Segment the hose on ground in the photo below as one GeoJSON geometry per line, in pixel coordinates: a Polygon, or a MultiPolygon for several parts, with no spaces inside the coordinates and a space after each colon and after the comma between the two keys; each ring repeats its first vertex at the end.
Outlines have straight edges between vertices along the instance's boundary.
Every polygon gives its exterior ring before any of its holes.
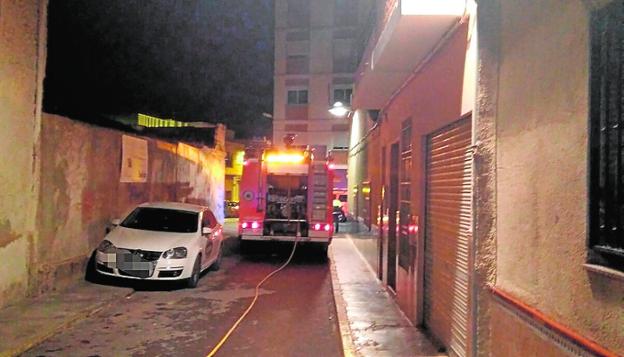
{"type": "Polygon", "coordinates": [[[296,239],[289,257],[284,264],[264,277],[255,287],[255,294],[253,299],[248,307],[216,345],[208,354],[207,357],[213,357],[223,345],[234,331],[246,317],[253,307],[258,299],[260,287],[273,276],[285,268],[291,261],[293,257],[298,243],[298,239],[296,239]]]}

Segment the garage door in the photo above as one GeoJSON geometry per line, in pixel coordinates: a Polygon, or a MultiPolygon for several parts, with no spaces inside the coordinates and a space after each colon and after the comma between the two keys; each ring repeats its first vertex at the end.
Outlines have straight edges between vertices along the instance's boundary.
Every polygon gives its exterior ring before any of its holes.
{"type": "Polygon", "coordinates": [[[471,239],[471,129],[471,119],[467,117],[427,137],[427,182],[426,205],[424,293],[424,324],[430,331],[447,349],[451,356],[465,356],[467,352],[468,331],[469,295],[468,268],[469,258],[469,243],[471,239]]]}

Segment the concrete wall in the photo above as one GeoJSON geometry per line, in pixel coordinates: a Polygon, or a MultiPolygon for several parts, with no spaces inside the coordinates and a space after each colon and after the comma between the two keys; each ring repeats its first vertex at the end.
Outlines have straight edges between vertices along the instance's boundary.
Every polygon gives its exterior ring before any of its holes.
{"type": "Polygon", "coordinates": [[[379,141],[373,139],[370,132],[374,124],[366,110],[357,110],[351,118],[351,126],[348,162],[348,183],[347,187],[349,214],[352,220],[350,226],[351,231],[360,233],[353,236],[353,241],[357,248],[374,271],[379,271],[378,255],[379,237],[377,225],[371,212],[376,210],[374,196],[363,192],[364,182],[370,182],[371,193],[380,185],[379,180],[379,141]],[[370,196],[371,200],[366,200],[366,196],[370,196]]]}
{"type": "Polygon", "coordinates": [[[211,208],[219,220],[223,222],[224,151],[146,138],[148,145],[148,175],[146,183],[120,183],[120,174],[123,132],[93,126],[55,115],[45,114],[42,123],[41,158],[41,184],[37,222],[38,237],[30,253],[34,260],[29,266],[34,273],[30,284],[35,293],[42,293],[70,283],[83,274],[85,260],[104,235],[108,223],[114,218],[122,218],[134,205],[147,201],[178,201],[205,205],[211,208]]]}
{"type": "Polygon", "coordinates": [[[477,16],[478,38],[477,73],[477,91],[475,97],[475,110],[473,114],[473,142],[475,146],[473,165],[473,259],[474,263],[472,267],[473,281],[472,301],[474,310],[472,340],[473,354],[480,356],[490,355],[491,346],[499,343],[490,339],[490,328],[492,297],[490,288],[495,285],[496,273],[496,133],[498,82],[498,66],[500,55],[500,40],[498,35],[500,31],[499,0],[479,0],[477,16]]]}
{"type": "MultiPolygon", "coordinates": [[[[500,18],[491,21],[500,21],[500,38],[491,41],[500,41],[500,59],[498,66],[496,165],[497,186],[496,201],[496,287],[507,292],[572,330],[620,354],[624,353],[624,281],[586,270],[584,266],[587,254],[587,211],[588,201],[587,162],[588,143],[589,13],[586,1],[550,0],[537,3],[529,1],[503,0],[500,4],[500,18]]],[[[495,307],[491,309],[491,341],[508,341],[513,346],[508,355],[520,355],[534,348],[529,345],[541,343],[534,336],[521,341],[523,335],[508,327],[515,323],[500,309],[495,307]]]]}
{"type": "Polygon", "coordinates": [[[22,1],[0,0],[0,156],[4,159],[0,160],[0,306],[24,296],[28,288],[27,283],[30,272],[30,263],[35,238],[38,185],[38,143],[43,73],[45,66],[47,1],[26,0],[22,1]]]}
{"type": "MultiPolygon", "coordinates": [[[[1,306],[30,294],[35,295],[62,288],[75,282],[83,277],[86,262],[91,252],[103,237],[107,226],[112,218],[120,218],[135,205],[147,201],[178,201],[205,205],[211,208],[219,220],[223,221],[224,152],[221,137],[215,142],[220,143],[216,149],[198,148],[181,143],[173,143],[144,137],[148,145],[148,174],[146,183],[120,183],[120,174],[123,132],[93,126],[54,115],[44,114],[41,123],[40,153],[37,160],[41,166],[40,175],[30,174],[25,181],[34,188],[20,188],[29,196],[32,211],[28,213],[20,206],[14,207],[16,217],[32,219],[32,226],[27,233],[15,234],[15,242],[10,243],[0,252],[2,273],[0,277],[1,306]],[[30,194],[31,190],[36,190],[37,196],[30,194]],[[17,245],[20,249],[11,249],[12,245],[17,245]]],[[[16,173],[9,176],[13,179],[19,178],[16,173]]]]}

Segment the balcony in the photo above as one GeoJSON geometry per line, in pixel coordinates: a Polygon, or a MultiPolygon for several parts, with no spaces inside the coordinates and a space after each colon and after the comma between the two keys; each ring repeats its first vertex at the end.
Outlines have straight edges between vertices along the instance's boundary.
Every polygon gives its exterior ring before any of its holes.
{"type": "Polygon", "coordinates": [[[388,0],[376,30],[370,38],[355,77],[356,82],[353,103],[355,108],[368,109],[378,109],[383,107],[392,95],[408,78],[417,65],[426,57],[449,30],[465,13],[465,0],[388,0]]]}

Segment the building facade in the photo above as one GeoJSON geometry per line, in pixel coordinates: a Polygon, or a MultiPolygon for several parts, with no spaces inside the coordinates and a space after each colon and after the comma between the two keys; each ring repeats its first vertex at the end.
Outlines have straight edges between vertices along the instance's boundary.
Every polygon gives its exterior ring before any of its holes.
{"type": "Polygon", "coordinates": [[[574,1],[552,0],[538,2],[502,0],[498,1],[479,1],[479,78],[475,130],[475,231],[477,283],[483,283],[479,297],[482,312],[477,325],[490,333],[479,344],[493,355],[543,355],[554,356],[587,355],[624,356],[624,280],[622,218],[621,184],[623,100],[624,26],[624,1],[574,1]]]}
{"type": "MultiPolygon", "coordinates": [[[[336,100],[350,105],[353,86],[353,75],[359,59],[357,53],[367,38],[363,31],[370,16],[372,0],[276,0],[275,5],[275,56],[273,140],[275,144],[281,145],[283,136],[288,133],[296,134],[295,144],[300,145],[309,145],[315,148],[317,155],[325,155],[331,150],[335,151],[346,150],[348,146],[349,125],[347,118],[337,118],[328,113],[329,108],[336,100]]],[[[340,166],[347,162],[339,162],[340,166]]]]}
{"type": "Polygon", "coordinates": [[[616,356],[624,353],[624,281],[621,189],[623,73],[624,1],[549,1],[485,0],[472,2],[388,0],[378,2],[377,24],[355,76],[349,157],[349,202],[360,222],[376,233],[352,239],[396,300],[413,324],[421,326],[452,356],[616,356]]]}
{"type": "Polygon", "coordinates": [[[349,163],[350,206],[354,207],[359,221],[377,233],[353,240],[414,325],[423,325],[434,339],[452,355],[464,356],[470,353],[471,276],[469,272],[472,213],[471,173],[472,115],[475,81],[475,4],[463,1],[441,1],[439,8],[434,2],[380,1],[376,29],[371,38],[356,75],[349,163]],[[424,3],[431,5],[428,9],[419,7],[424,3]]]}

